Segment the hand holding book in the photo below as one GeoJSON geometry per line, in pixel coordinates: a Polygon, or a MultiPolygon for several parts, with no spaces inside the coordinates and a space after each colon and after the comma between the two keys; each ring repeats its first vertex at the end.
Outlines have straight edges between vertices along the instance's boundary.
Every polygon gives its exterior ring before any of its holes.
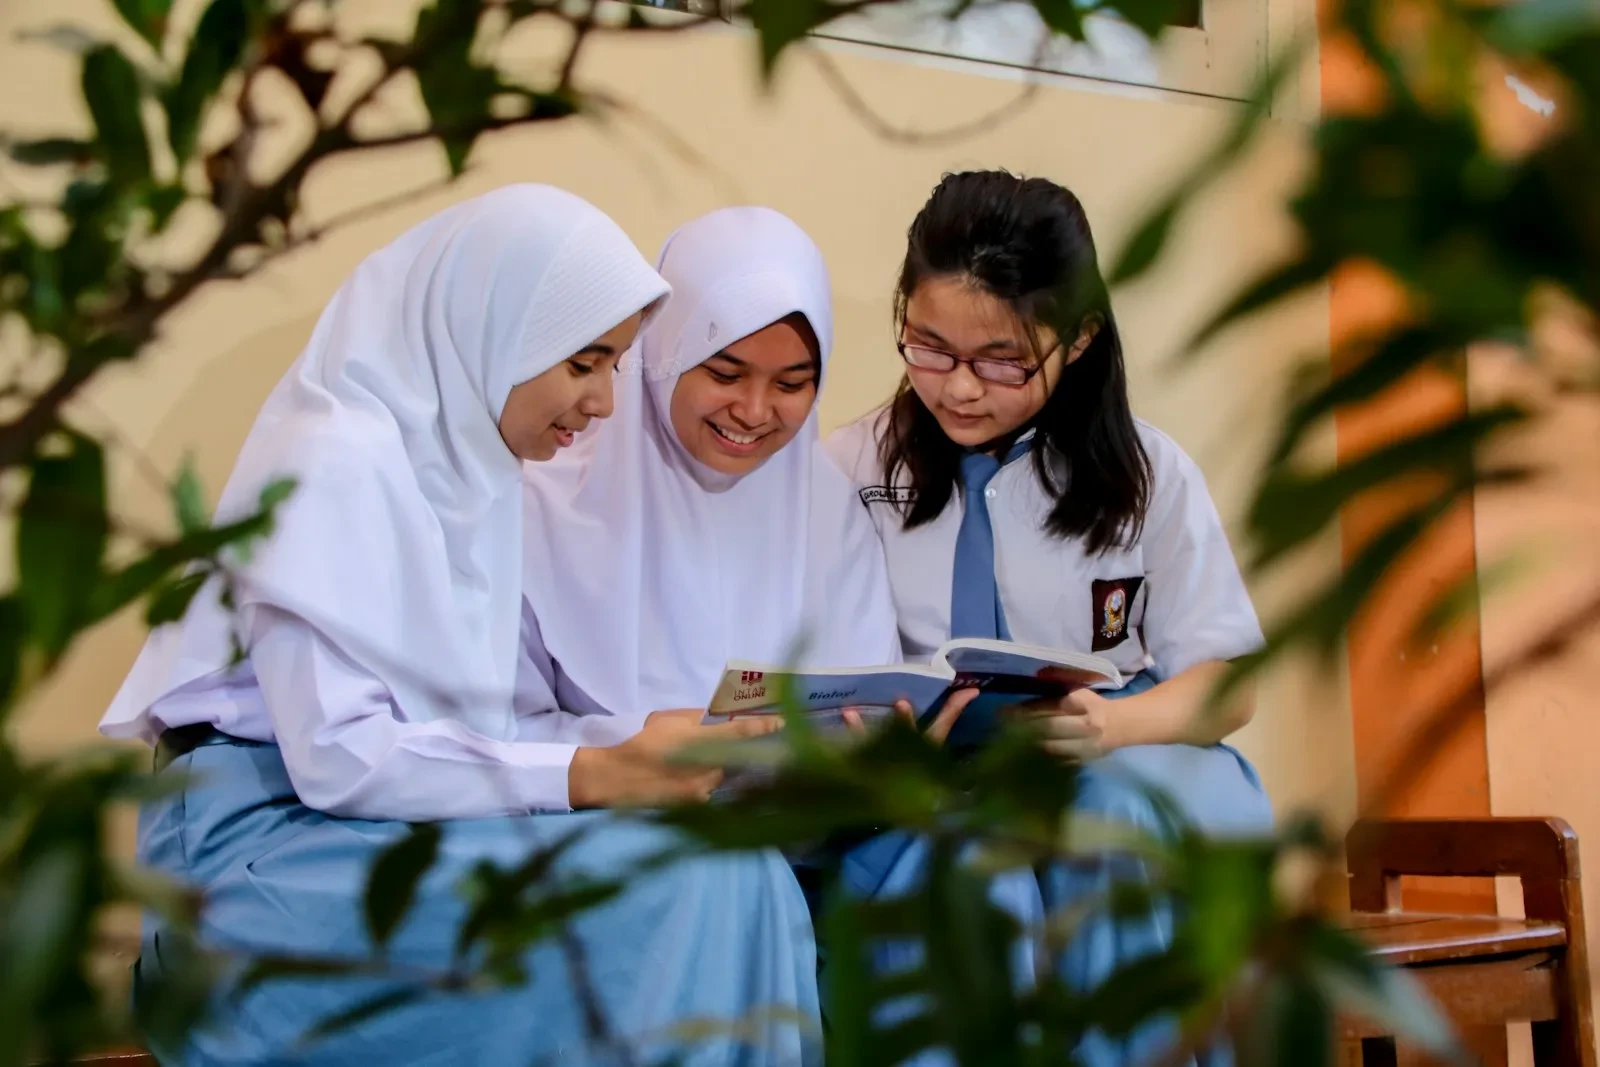
{"type": "MultiPolygon", "coordinates": [[[[925,736],[936,743],[944,743],[962,712],[981,692],[977,687],[953,691],[924,729],[925,736]]],[[[860,708],[843,708],[841,717],[847,727],[858,733],[863,733],[868,729],[860,708]]],[[[892,709],[895,715],[914,725],[917,721],[915,709],[908,700],[902,699],[896,702],[892,709]]]]}
{"type": "Polygon", "coordinates": [[[1105,715],[1112,702],[1091,689],[1076,689],[1053,701],[1040,701],[1008,709],[1015,720],[1037,729],[1044,750],[1065,762],[1083,763],[1098,759],[1104,752],[1105,715]]]}

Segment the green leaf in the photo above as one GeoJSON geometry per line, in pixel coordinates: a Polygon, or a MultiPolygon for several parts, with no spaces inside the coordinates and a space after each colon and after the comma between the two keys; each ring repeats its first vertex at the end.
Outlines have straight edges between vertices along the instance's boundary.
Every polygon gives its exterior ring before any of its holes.
{"type": "Polygon", "coordinates": [[[1305,254],[1289,263],[1273,269],[1236,296],[1197,331],[1187,347],[1191,353],[1197,351],[1228,326],[1262,309],[1323,280],[1332,268],[1332,263],[1305,254]]]}
{"type": "Polygon", "coordinates": [[[748,16],[757,33],[763,82],[770,82],[778,59],[785,49],[831,18],[833,14],[822,0],[749,0],[748,16]]]}
{"type": "Polygon", "coordinates": [[[830,893],[822,919],[820,944],[826,947],[826,961],[821,970],[823,1011],[827,1023],[825,1063],[842,1067],[874,1067],[866,1054],[872,1034],[872,1005],[867,995],[871,971],[861,913],[861,903],[841,893],[830,893]]]}
{"type": "Polygon", "coordinates": [[[191,936],[181,933],[169,925],[153,936],[152,962],[135,964],[140,996],[134,998],[134,1018],[138,1032],[153,1050],[179,1048],[193,1027],[200,1023],[213,1002],[213,995],[224,969],[224,959],[203,950],[191,936]]]}
{"type": "Polygon", "coordinates": [[[1033,0],[1033,4],[1045,24],[1055,33],[1065,35],[1075,40],[1084,39],[1083,14],[1077,0],[1033,0]]]}
{"type": "Polygon", "coordinates": [[[1387,1032],[1435,1056],[1463,1064],[1473,1062],[1462,1047],[1447,1019],[1412,976],[1402,970],[1379,963],[1351,934],[1321,922],[1309,934],[1307,944],[1311,974],[1333,1006],[1358,1015],[1378,1024],[1387,1032]]]}
{"type": "Polygon", "coordinates": [[[131,188],[148,179],[151,172],[149,148],[140,110],[141,94],[138,75],[131,62],[113,46],[100,46],[84,57],[82,73],[82,91],[97,130],[97,144],[106,161],[111,181],[120,188],[131,188]]]}
{"type": "Polygon", "coordinates": [[[211,560],[227,548],[243,556],[256,539],[270,534],[275,510],[294,488],[293,479],[281,479],[268,485],[261,493],[262,511],[222,526],[201,528],[191,534],[155,548],[139,559],[108,575],[96,587],[89,608],[88,622],[98,621],[114,613],[163,582],[173,571],[199,560],[211,560]]]}
{"type": "Polygon", "coordinates": [[[292,493],[296,487],[296,479],[286,477],[273,480],[263,487],[259,495],[258,500],[260,511],[265,515],[270,516],[292,493]]]}
{"type": "MultiPolygon", "coordinates": [[[[58,249],[55,271],[67,312],[86,296],[108,296],[124,284],[131,270],[122,242],[127,218],[126,201],[113,181],[78,180],[70,183],[61,207],[71,226],[66,239],[58,249]]],[[[132,339],[120,332],[103,333],[90,342],[73,345],[69,352],[69,361],[94,366],[131,355],[132,339]]],[[[70,332],[72,320],[61,325],[70,332]]]]}
{"type": "Polygon", "coordinates": [[[1426,363],[1456,368],[1469,337],[1430,326],[1404,328],[1375,340],[1364,338],[1347,346],[1338,363],[1347,369],[1328,377],[1326,357],[1315,357],[1303,371],[1302,380],[1315,380],[1318,384],[1302,391],[1304,396],[1296,401],[1285,416],[1267,463],[1275,467],[1291,457],[1313,425],[1339,408],[1367,401],[1426,363]]]}
{"type": "Polygon", "coordinates": [[[18,512],[17,544],[17,592],[26,614],[29,644],[43,651],[48,661],[56,659],[84,623],[100,574],[101,561],[108,536],[103,455],[98,443],[82,435],[66,435],[67,454],[35,459],[27,495],[18,512]]]}
{"type": "Polygon", "coordinates": [[[177,81],[164,95],[163,102],[167,116],[169,142],[180,163],[188,160],[194,152],[206,104],[218,91],[227,76],[242,60],[251,32],[249,0],[212,0],[197,25],[177,81]]]}
{"type": "Polygon", "coordinates": [[[1250,524],[1256,549],[1254,565],[1260,567],[1275,561],[1319,534],[1351,499],[1373,488],[1422,473],[1443,473],[1471,483],[1476,451],[1483,441],[1508,427],[1526,421],[1527,411],[1505,405],[1466,414],[1325,470],[1305,475],[1285,466],[1270,470],[1260,485],[1250,511],[1250,524]]]}
{"type": "Polygon", "coordinates": [[[300,1038],[300,1045],[306,1046],[349,1029],[366,1021],[423,999],[432,991],[426,986],[408,985],[380,993],[362,1000],[351,1007],[319,1021],[300,1038]]]}
{"type": "Polygon", "coordinates": [[[11,143],[8,148],[9,155],[16,163],[32,166],[46,166],[64,164],[82,165],[95,159],[96,146],[95,142],[69,138],[46,138],[11,143]]]}
{"type": "Polygon", "coordinates": [[[1305,643],[1326,657],[1331,656],[1348,630],[1348,626],[1386,573],[1448,512],[1468,486],[1459,482],[1442,489],[1437,495],[1399,516],[1363,546],[1359,553],[1331,582],[1305,598],[1284,620],[1272,627],[1267,636],[1267,648],[1260,654],[1240,659],[1237,671],[1230,671],[1229,685],[1234,685],[1255,672],[1274,655],[1291,644],[1305,643]]]}
{"type": "Polygon", "coordinates": [[[166,26],[168,13],[173,0],[113,0],[113,5],[126,22],[159,53],[166,26]]]}
{"type": "Polygon", "coordinates": [[[1481,12],[1484,36],[1498,49],[1514,54],[1537,54],[1555,51],[1574,39],[1600,33],[1600,13],[1591,0],[1525,0],[1516,4],[1490,7],[1481,12]]]}
{"type": "Polygon", "coordinates": [[[1182,0],[1102,0],[1098,7],[1117,11],[1124,19],[1138,28],[1148,37],[1154,38],[1166,28],[1178,22],[1185,6],[1182,0]]]}
{"type": "Polygon", "coordinates": [[[1146,216],[1123,250],[1110,279],[1113,285],[1129,281],[1148,270],[1158,259],[1165,246],[1180,210],[1187,198],[1188,190],[1174,196],[1146,216]]]}
{"type": "Polygon", "coordinates": [[[177,578],[162,585],[153,596],[145,616],[146,624],[152,628],[178,621],[184,616],[195,596],[211,576],[209,570],[198,570],[177,578]]]}
{"type": "Polygon", "coordinates": [[[1214,841],[1196,837],[1189,842],[1182,880],[1185,937],[1189,940],[1194,967],[1211,990],[1220,989],[1236,975],[1275,916],[1273,881],[1277,847],[1271,842],[1214,841]]]}
{"type": "Polygon", "coordinates": [[[952,843],[935,839],[931,848],[923,894],[928,914],[926,933],[927,968],[941,1014],[941,1026],[959,1062],[966,1066],[1015,1062],[1020,1029],[1017,1000],[1012,996],[1009,954],[1018,931],[1016,922],[989,900],[987,881],[957,864],[952,843]]]}
{"type": "Polygon", "coordinates": [[[38,29],[24,29],[17,32],[14,38],[20,42],[46,44],[81,57],[97,48],[106,45],[105,41],[86,32],[79,26],[68,24],[58,24],[38,29]]]}
{"type": "Polygon", "coordinates": [[[144,196],[144,206],[150,211],[152,224],[156,232],[165,229],[172,217],[188,198],[188,191],[181,185],[157,185],[150,188],[144,196]]]}
{"type": "Polygon", "coordinates": [[[1124,1036],[1155,1016],[1181,1011],[1199,1002],[1205,991],[1205,983],[1186,944],[1177,943],[1165,952],[1132,960],[1122,965],[1103,983],[1088,994],[1082,1009],[1083,1017],[1111,1036],[1124,1036]]]}
{"type": "Polygon", "coordinates": [[[1332,1067],[1333,1017],[1331,1004],[1319,986],[1299,971],[1290,970],[1273,973],[1264,978],[1255,1011],[1245,1019],[1239,1059],[1243,1063],[1293,1064],[1297,1067],[1332,1067]]]}
{"type": "Polygon", "coordinates": [[[413,46],[421,56],[416,71],[423,99],[446,154],[452,176],[461,173],[476,136],[490,116],[490,102],[503,88],[496,70],[475,64],[470,53],[481,11],[477,0],[439,0],[418,14],[413,46]]]}
{"type": "Polygon", "coordinates": [[[369,975],[384,977],[390,976],[388,964],[370,959],[353,960],[294,956],[259,956],[252,959],[232,984],[229,991],[230,997],[236,1000],[268,982],[302,979],[335,978],[369,975]]]}
{"type": "Polygon", "coordinates": [[[375,860],[368,878],[365,894],[365,914],[368,931],[374,942],[381,946],[386,944],[409,910],[421,880],[434,864],[442,834],[436,824],[424,823],[411,826],[408,835],[381,852],[375,860]]]}
{"type": "Polygon", "coordinates": [[[8,992],[30,998],[44,992],[73,962],[69,950],[81,929],[85,882],[89,859],[76,843],[63,841],[24,865],[4,917],[4,939],[8,992]]]}
{"type": "Polygon", "coordinates": [[[193,455],[188,455],[170,489],[176,519],[182,534],[190,535],[209,526],[209,519],[197,473],[194,468],[193,455]]]}
{"type": "MultiPolygon", "coordinates": [[[[27,623],[24,609],[15,593],[0,597],[0,724],[4,721],[15,697],[20,674],[21,660],[27,637],[27,623]]],[[[5,766],[0,761],[0,773],[4,772],[5,766]]],[[[5,749],[0,745],[0,754],[5,749]]]]}
{"type": "MultiPolygon", "coordinates": [[[[1304,41],[1284,50],[1258,81],[1228,134],[1140,224],[1109,276],[1112,285],[1128,283],[1149,269],[1163,250],[1178,216],[1199,193],[1233,164],[1253,141],[1286,79],[1297,66],[1304,49],[1304,41]]],[[[1119,8],[1127,14],[1127,5],[1118,4],[1119,8]]]]}

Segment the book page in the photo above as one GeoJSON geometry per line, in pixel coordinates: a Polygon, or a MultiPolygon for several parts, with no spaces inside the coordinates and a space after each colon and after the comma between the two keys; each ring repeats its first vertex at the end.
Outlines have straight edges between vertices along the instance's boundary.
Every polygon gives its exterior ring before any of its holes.
{"type": "Polygon", "coordinates": [[[1122,686],[1123,680],[1117,668],[1106,658],[1089,654],[1049,649],[1017,643],[974,638],[950,641],[940,651],[934,662],[947,666],[956,675],[1002,675],[1036,679],[1046,669],[1061,680],[1056,687],[1063,691],[1097,685],[1122,686]]]}

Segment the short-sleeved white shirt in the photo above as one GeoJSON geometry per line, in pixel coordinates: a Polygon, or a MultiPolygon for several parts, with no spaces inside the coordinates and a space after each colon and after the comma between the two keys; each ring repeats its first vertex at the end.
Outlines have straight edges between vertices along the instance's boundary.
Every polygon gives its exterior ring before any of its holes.
{"type": "MultiPolygon", "coordinates": [[[[1171,438],[1140,420],[1136,425],[1153,470],[1150,504],[1138,542],[1090,556],[1079,539],[1055,537],[1043,525],[1052,505],[1028,456],[1014,461],[998,472],[985,490],[995,546],[996,583],[1012,639],[1024,643],[1107,656],[1125,677],[1149,668],[1163,680],[1205,661],[1234,659],[1262,647],[1261,628],[1200,469],[1171,438]]],[[[907,530],[895,501],[910,491],[904,470],[890,485],[879,460],[879,440],[887,419],[881,409],[831,434],[827,446],[838,464],[853,479],[884,543],[903,646],[908,659],[925,659],[950,637],[951,586],[955,546],[964,508],[959,487],[935,521],[907,530]]]]}

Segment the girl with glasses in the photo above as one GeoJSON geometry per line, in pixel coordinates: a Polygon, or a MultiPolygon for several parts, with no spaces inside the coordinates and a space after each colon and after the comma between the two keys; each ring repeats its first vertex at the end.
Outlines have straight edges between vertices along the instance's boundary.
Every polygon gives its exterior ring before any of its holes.
{"type": "MultiPolygon", "coordinates": [[[[1078,810],[1114,818],[1156,835],[1173,833],[1145,786],[1159,787],[1196,828],[1216,834],[1269,831],[1271,810],[1253,767],[1223,740],[1248,722],[1254,708],[1246,694],[1218,713],[1200,714],[1209,690],[1229,662],[1262,646],[1258,621],[1200,470],[1172,439],[1131,414],[1120,337],[1084,210],[1072,192],[1050,181],[993,171],[947,175],[912,223],[894,310],[905,376],[891,403],[835,433],[828,446],[857,485],[884,543],[902,643],[908,658],[925,658],[952,637],[989,637],[1105,656],[1129,681],[1116,692],[1079,691],[1051,706],[1014,710],[1037,730],[1047,751],[1082,767],[1078,810]]],[[[1089,990],[1131,961],[1171,945],[1173,916],[1160,908],[1134,919],[1098,918],[1084,925],[1055,969],[1073,986],[1089,990]]],[[[1003,875],[994,882],[996,897],[1028,923],[1104,892],[1114,878],[1140,877],[1137,863],[1097,862],[1003,875]]],[[[909,836],[888,833],[847,855],[843,874],[850,888],[872,896],[908,893],[920,880],[926,850],[909,836]]],[[[1092,1034],[1078,1051],[1079,1062],[1096,1067],[1151,1061],[1176,1038],[1176,1025],[1161,1024],[1124,1036],[1092,1034]]],[[[1019,960],[1019,982],[1032,980],[1031,961],[1019,960]]]]}

